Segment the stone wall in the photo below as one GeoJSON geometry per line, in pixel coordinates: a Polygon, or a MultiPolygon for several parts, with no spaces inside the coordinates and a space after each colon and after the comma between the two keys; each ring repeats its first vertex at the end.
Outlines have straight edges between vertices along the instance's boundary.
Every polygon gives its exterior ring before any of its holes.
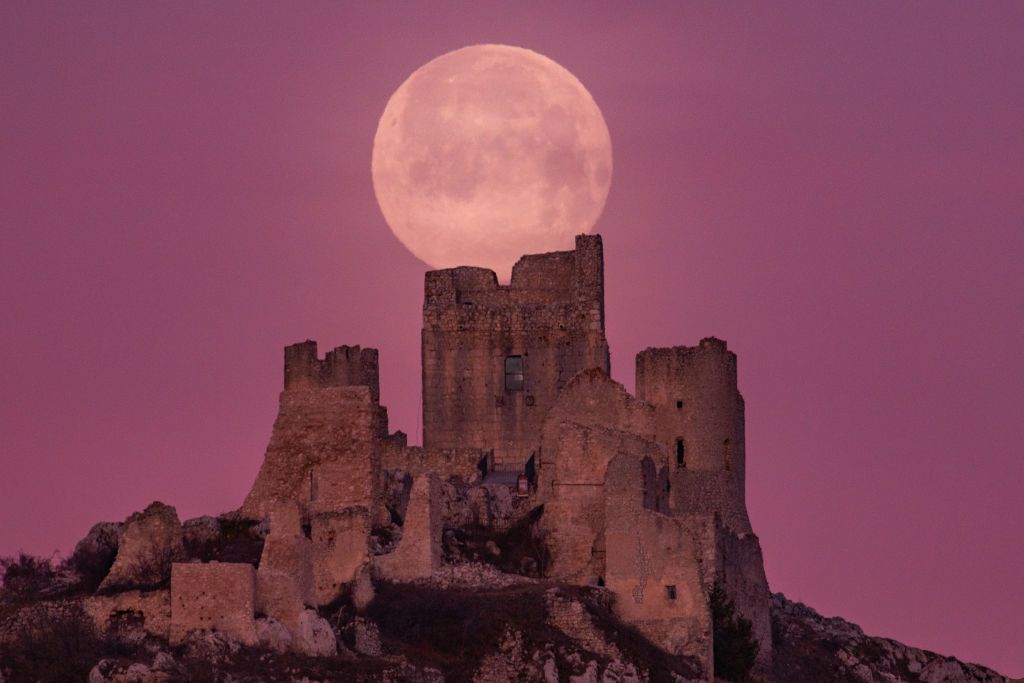
{"type": "MultiPolygon", "coordinates": [[[[567,421],[546,425],[541,446],[542,458],[538,472],[538,491],[545,508],[542,521],[551,555],[550,577],[575,583],[592,584],[601,581],[605,572],[605,532],[607,524],[605,503],[607,465],[620,453],[631,453],[652,460],[655,472],[665,468],[665,452],[660,445],[629,433],[605,427],[589,426],[567,421]]],[[[656,477],[646,486],[655,488],[659,485],[656,477]]],[[[636,492],[642,502],[644,484],[636,492]]]]}
{"type": "Polygon", "coordinates": [[[769,670],[772,656],[772,643],[770,609],[771,595],[765,574],[763,557],[758,538],[752,534],[737,535],[728,528],[718,524],[716,543],[716,578],[736,607],[738,613],[752,622],[753,637],[759,641],[758,666],[763,670],[769,670]]]}
{"type": "Polygon", "coordinates": [[[116,631],[121,621],[128,621],[139,626],[147,633],[163,638],[168,638],[170,633],[171,611],[170,592],[167,588],[162,590],[146,591],[133,590],[109,595],[92,595],[83,599],[82,604],[84,610],[102,631],[107,632],[116,631]]]}
{"type": "Polygon", "coordinates": [[[352,507],[334,512],[325,512],[314,515],[311,519],[311,528],[313,555],[314,592],[316,605],[327,605],[338,597],[343,586],[356,578],[358,572],[369,560],[370,513],[366,507],[352,507]]]}
{"type": "Polygon", "coordinates": [[[281,393],[279,412],[260,472],[240,511],[244,517],[259,519],[266,517],[271,507],[282,502],[297,501],[308,511],[314,507],[321,508],[325,503],[340,507],[347,505],[368,505],[373,496],[379,462],[375,462],[376,438],[379,429],[377,408],[367,386],[285,390],[281,393]]]}
{"type": "Polygon", "coordinates": [[[622,620],[632,624],[669,653],[694,657],[703,664],[705,672],[712,671],[711,617],[697,553],[692,540],[680,520],[649,509],[643,505],[644,459],[635,454],[622,453],[616,456],[607,467],[604,498],[605,504],[606,586],[616,597],[613,607],[622,620]]]}
{"type": "Polygon", "coordinates": [[[381,451],[381,467],[385,470],[399,470],[414,476],[429,474],[435,474],[443,478],[457,476],[468,482],[473,480],[480,474],[479,463],[487,456],[487,452],[476,448],[455,448],[433,449],[397,444],[385,443],[381,451]]]}
{"type": "Polygon", "coordinates": [[[536,446],[544,417],[563,386],[581,370],[595,367],[609,371],[608,348],[604,333],[603,258],[600,236],[577,236],[575,251],[525,256],[514,266],[510,285],[499,285],[492,270],[464,267],[426,273],[422,346],[424,447],[430,449],[465,447],[493,450],[497,464],[524,464],[536,446]],[[506,359],[517,356],[522,364],[521,389],[506,381],[506,359]]]}
{"type": "Polygon", "coordinates": [[[233,636],[245,645],[255,645],[257,641],[254,616],[256,575],[254,568],[250,564],[213,562],[208,564],[190,563],[175,563],[172,568],[171,585],[171,606],[170,643],[180,644],[191,630],[217,630],[233,636]]]}

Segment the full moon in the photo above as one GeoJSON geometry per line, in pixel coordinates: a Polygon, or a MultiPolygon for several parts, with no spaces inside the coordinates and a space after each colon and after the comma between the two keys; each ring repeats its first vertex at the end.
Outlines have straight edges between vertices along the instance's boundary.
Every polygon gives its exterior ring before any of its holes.
{"type": "Polygon", "coordinates": [[[465,265],[491,267],[507,283],[514,262],[523,254],[572,249],[574,235],[591,231],[604,207],[612,176],[612,150],[608,129],[596,102],[576,77],[554,61],[530,50],[502,45],[474,45],[439,56],[415,71],[392,95],[380,120],[374,141],[372,171],[375,193],[385,219],[396,237],[415,255],[436,269],[465,265]]]}

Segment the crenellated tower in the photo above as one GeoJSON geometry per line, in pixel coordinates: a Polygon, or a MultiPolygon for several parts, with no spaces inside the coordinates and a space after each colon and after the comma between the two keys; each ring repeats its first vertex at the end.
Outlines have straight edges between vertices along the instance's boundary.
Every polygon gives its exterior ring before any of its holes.
{"type": "Polygon", "coordinates": [[[523,256],[514,266],[510,284],[500,285],[494,272],[483,268],[459,267],[426,273],[422,347],[424,448],[467,447],[493,450],[497,464],[524,465],[536,448],[544,417],[563,387],[580,371],[596,367],[609,372],[609,352],[604,330],[603,254],[600,236],[579,235],[575,250],[523,256]]]}

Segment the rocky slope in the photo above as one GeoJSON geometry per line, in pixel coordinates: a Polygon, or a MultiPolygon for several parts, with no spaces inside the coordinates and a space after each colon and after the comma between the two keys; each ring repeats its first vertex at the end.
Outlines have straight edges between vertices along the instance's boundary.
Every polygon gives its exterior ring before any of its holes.
{"type": "Polygon", "coordinates": [[[801,603],[789,601],[783,594],[773,594],[772,599],[772,623],[776,679],[789,683],[819,683],[826,681],[841,683],[915,683],[1002,683],[1008,680],[991,669],[909,646],[887,638],[867,636],[860,627],[837,617],[827,618],[801,603]]]}
{"type": "MultiPolygon", "coordinates": [[[[644,681],[690,682],[690,663],[667,656],[612,616],[604,590],[564,586],[499,572],[487,565],[467,564],[446,568],[428,582],[378,585],[374,606],[359,616],[344,601],[321,613],[338,644],[336,657],[300,656],[275,647],[273,623],[261,630],[260,647],[246,647],[219,634],[198,634],[177,648],[127,626],[111,636],[94,632],[78,598],[48,599],[18,607],[20,623],[12,622],[10,609],[5,613],[6,637],[0,647],[0,682],[86,680],[90,683],[169,683],[174,681],[247,682],[380,681],[417,683],[535,681],[546,683],[630,683],[644,681]]],[[[1001,683],[1009,680],[989,669],[882,638],[868,636],[857,626],[838,618],[828,618],[777,593],[772,597],[775,669],[754,679],[769,683],[896,683],[1001,683]]]]}

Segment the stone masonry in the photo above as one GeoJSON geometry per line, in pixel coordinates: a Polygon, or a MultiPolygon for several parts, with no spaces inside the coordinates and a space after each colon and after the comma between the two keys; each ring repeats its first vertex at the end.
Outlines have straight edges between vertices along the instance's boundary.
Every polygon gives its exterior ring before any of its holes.
{"type": "Polygon", "coordinates": [[[191,630],[216,630],[230,635],[247,645],[255,645],[257,641],[254,614],[256,579],[254,568],[248,564],[214,562],[209,564],[191,563],[175,563],[172,568],[170,642],[176,644],[184,641],[191,630]]]}

